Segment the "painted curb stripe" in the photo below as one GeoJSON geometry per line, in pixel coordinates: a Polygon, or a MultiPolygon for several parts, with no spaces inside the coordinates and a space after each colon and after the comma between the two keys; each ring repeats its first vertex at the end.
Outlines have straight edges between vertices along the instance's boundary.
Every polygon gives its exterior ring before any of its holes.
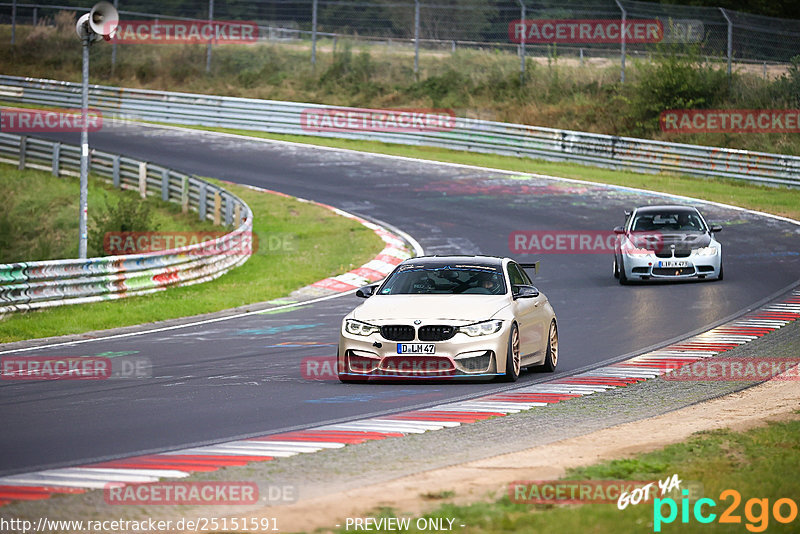
{"type": "MultiPolygon", "coordinates": [[[[606,366],[544,383],[464,401],[377,417],[258,437],[220,444],[110,461],[73,468],[49,470],[0,478],[0,507],[11,502],[45,499],[54,494],[79,494],[91,489],[101,489],[109,482],[128,484],[154,481],[163,478],[183,478],[194,472],[206,472],[221,468],[315,452],[354,444],[459,426],[519,412],[638,383],[711,357],[759,338],[800,318],[800,290],[794,290],[789,298],[766,305],[742,317],[671,345],[606,366]]],[[[394,267],[405,252],[387,247],[371,264],[354,273],[321,281],[332,287],[342,287],[361,279],[368,279],[394,267]],[[385,261],[378,269],[374,261],[385,261]]]]}

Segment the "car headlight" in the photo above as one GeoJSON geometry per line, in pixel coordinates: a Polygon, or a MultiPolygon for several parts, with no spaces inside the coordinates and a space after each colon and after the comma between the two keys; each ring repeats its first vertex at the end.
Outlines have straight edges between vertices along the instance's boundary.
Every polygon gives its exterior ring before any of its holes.
{"type": "Polygon", "coordinates": [[[699,256],[713,256],[717,254],[717,248],[708,246],[710,247],[704,247],[698,248],[693,250],[693,253],[699,256]]]}
{"type": "Polygon", "coordinates": [[[481,336],[493,334],[497,332],[502,328],[503,322],[502,320],[490,320],[464,326],[458,328],[458,332],[462,332],[471,337],[481,336]]]}
{"type": "Polygon", "coordinates": [[[374,333],[380,332],[380,327],[366,323],[353,319],[347,319],[345,322],[345,331],[353,335],[368,336],[374,333]]]}

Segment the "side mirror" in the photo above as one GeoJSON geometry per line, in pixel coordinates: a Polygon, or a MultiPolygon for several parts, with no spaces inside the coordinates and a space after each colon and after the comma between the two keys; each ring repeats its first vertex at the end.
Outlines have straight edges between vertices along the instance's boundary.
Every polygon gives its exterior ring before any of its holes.
{"type": "Polygon", "coordinates": [[[721,225],[713,225],[710,227],[710,231],[713,233],[721,232],[723,228],[721,225]]]}
{"type": "Polygon", "coordinates": [[[616,234],[624,234],[625,232],[624,227],[622,226],[618,226],[614,228],[613,232],[616,234]]]}
{"type": "Polygon", "coordinates": [[[536,287],[527,285],[516,285],[512,287],[512,295],[515,300],[521,298],[533,298],[538,297],[540,293],[536,287]]]}
{"type": "Polygon", "coordinates": [[[375,290],[377,289],[378,285],[367,285],[369,286],[364,286],[360,288],[356,291],[356,296],[362,298],[368,298],[373,295],[375,290]]]}

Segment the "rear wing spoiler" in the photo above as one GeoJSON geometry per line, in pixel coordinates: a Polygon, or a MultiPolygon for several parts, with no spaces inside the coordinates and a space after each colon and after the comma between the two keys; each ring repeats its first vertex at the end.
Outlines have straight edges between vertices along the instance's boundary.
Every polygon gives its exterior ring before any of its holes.
{"type": "Polygon", "coordinates": [[[520,266],[524,269],[532,269],[534,270],[534,274],[538,274],[540,264],[540,260],[532,263],[519,263],[520,266]]]}

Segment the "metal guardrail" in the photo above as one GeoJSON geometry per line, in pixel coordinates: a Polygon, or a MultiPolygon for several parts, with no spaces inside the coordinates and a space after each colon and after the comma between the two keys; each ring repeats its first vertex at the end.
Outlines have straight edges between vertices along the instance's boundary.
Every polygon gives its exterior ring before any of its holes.
{"type": "MultiPolygon", "coordinates": [[[[760,183],[800,187],[800,157],[776,154],[657,141],[456,117],[454,127],[437,131],[378,131],[355,128],[338,128],[334,131],[314,131],[302,125],[302,113],[324,110],[359,111],[352,108],[232,97],[122,88],[95,85],[90,87],[90,106],[103,112],[104,116],[176,124],[220,127],[277,133],[379,141],[560,161],[567,161],[615,169],[628,169],[643,172],[673,172],[705,177],[725,177],[760,183]]],[[[0,100],[33,105],[80,108],[80,85],[76,83],[0,75],[0,100]]]]}
{"type": "MultiPolygon", "coordinates": [[[[217,239],[166,251],[103,257],[0,264],[0,314],[77,303],[86,303],[146,294],[172,287],[190,285],[211,280],[246,262],[251,252],[251,247],[241,245],[252,240],[252,211],[242,200],[224,189],[200,179],[163,167],[109,153],[92,151],[90,155],[90,173],[106,178],[116,187],[135,190],[143,197],[147,195],[158,196],[163,200],[181,204],[184,211],[197,211],[199,219],[235,227],[232,231],[217,239]]],[[[66,175],[79,176],[80,147],[29,137],[0,133],[0,162],[18,165],[20,169],[29,168],[50,171],[56,176],[66,175]]]]}

